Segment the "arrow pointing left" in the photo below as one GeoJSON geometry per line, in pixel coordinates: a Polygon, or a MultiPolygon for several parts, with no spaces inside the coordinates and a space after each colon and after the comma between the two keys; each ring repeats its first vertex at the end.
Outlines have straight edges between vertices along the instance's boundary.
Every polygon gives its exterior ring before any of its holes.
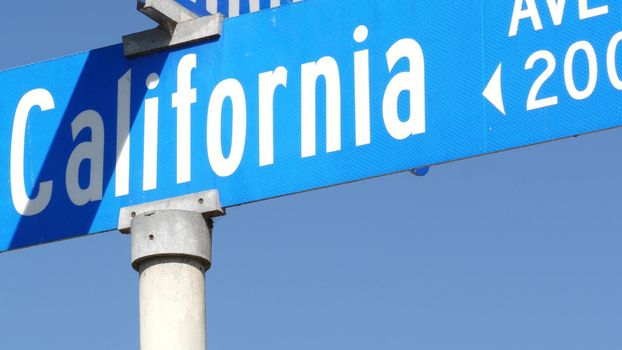
{"type": "Polygon", "coordinates": [[[506,115],[503,98],[501,81],[502,69],[502,64],[499,64],[495,72],[491,78],[488,84],[483,92],[483,96],[505,116],[506,115]]]}

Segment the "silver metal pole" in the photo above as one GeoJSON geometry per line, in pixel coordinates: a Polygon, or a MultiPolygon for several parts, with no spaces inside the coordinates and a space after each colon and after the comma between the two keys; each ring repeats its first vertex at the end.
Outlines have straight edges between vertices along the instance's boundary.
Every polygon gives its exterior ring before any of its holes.
{"type": "Polygon", "coordinates": [[[140,318],[140,342],[142,350],[205,350],[206,344],[205,273],[211,265],[211,228],[210,219],[206,220],[202,214],[196,212],[180,210],[161,210],[135,215],[131,223],[132,266],[139,272],[140,318]]]}

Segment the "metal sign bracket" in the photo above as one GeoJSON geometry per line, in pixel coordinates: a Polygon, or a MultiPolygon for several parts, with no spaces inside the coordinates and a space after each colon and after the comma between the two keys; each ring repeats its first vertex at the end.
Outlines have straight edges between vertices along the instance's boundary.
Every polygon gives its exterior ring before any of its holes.
{"type": "Polygon", "coordinates": [[[129,233],[132,221],[138,214],[147,214],[158,211],[167,210],[179,210],[200,213],[206,218],[210,218],[225,215],[225,209],[221,207],[218,190],[210,190],[154,202],[146,203],[134,206],[120,208],[117,229],[124,233],[129,233]]]}
{"type": "Polygon", "coordinates": [[[124,55],[129,58],[135,57],[183,45],[220,37],[224,18],[223,14],[217,14],[200,17],[173,0],[137,0],[137,9],[144,14],[159,24],[156,28],[145,31],[127,35],[123,37],[124,55]]]}

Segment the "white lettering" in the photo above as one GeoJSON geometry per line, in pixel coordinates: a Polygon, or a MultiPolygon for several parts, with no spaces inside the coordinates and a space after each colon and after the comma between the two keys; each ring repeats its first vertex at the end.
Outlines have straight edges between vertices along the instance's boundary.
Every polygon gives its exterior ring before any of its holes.
{"type": "Polygon", "coordinates": [[[534,27],[536,31],[540,30],[543,28],[539,13],[534,0],[515,0],[515,4],[512,16],[511,24],[509,32],[509,37],[517,36],[520,20],[530,18],[534,27]],[[527,8],[523,10],[523,2],[527,3],[527,8]]]}
{"type": "MultiPolygon", "coordinates": [[[[355,123],[356,145],[359,146],[370,144],[371,140],[370,123],[370,95],[369,50],[362,50],[354,53],[355,105],[355,123]]],[[[366,26],[361,25],[355,29],[354,36],[354,40],[358,43],[362,43],[368,38],[368,30],[366,26]]]]}
{"type": "Polygon", "coordinates": [[[215,88],[210,99],[209,103],[207,119],[207,149],[209,161],[215,174],[222,177],[226,177],[231,175],[236,171],[240,164],[243,156],[246,138],[246,100],[244,90],[239,81],[234,79],[228,79],[219,83],[215,88]],[[232,144],[229,157],[224,156],[222,148],[222,108],[226,97],[231,99],[233,109],[232,114],[232,144]]]}
{"type": "Polygon", "coordinates": [[[565,58],[564,69],[564,78],[567,89],[571,97],[576,100],[583,100],[591,96],[595,89],[597,82],[598,70],[596,53],[595,53],[594,49],[590,43],[586,41],[579,41],[570,47],[565,58]],[[582,51],[585,53],[588,60],[588,84],[584,90],[579,90],[576,86],[574,79],[574,59],[578,51],[582,51]]]}
{"type": "Polygon", "coordinates": [[[266,166],[274,163],[274,94],[277,87],[282,86],[286,88],[288,72],[284,67],[278,67],[276,70],[259,74],[259,166],[266,166]]]}
{"type": "Polygon", "coordinates": [[[228,17],[234,17],[239,16],[240,12],[240,0],[229,0],[228,15],[228,17]]]}
{"type": "Polygon", "coordinates": [[[55,108],[54,100],[49,91],[42,89],[36,89],[28,92],[19,101],[14,118],[12,133],[10,159],[10,170],[11,192],[14,207],[18,213],[24,216],[33,216],[43,211],[47,206],[51,198],[53,183],[51,180],[40,183],[38,193],[36,197],[30,199],[26,189],[24,175],[24,151],[26,127],[30,110],[37,105],[44,112],[55,108]]]}
{"type": "Polygon", "coordinates": [[[88,127],[91,131],[91,141],[86,141],[81,143],[75,147],[70,156],[66,169],[65,180],[68,196],[73,203],[78,206],[82,206],[91,201],[101,200],[103,188],[104,137],[104,125],[100,114],[93,110],[88,110],[79,114],[71,124],[73,141],[75,141],[80,132],[88,127]],[[80,163],[88,159],[90,163],[89,180],[89,185],[84,189],[80,187],[79,180],[80,163]]]}
{"type": "Polygon", "coordinates": [[[218,11],[218,4],[217,0],[207,0],[206,3],[206,7],[207,11],[211,14],[216,14],[218,11]]]}
{"type": "Polygon", "coordinates": [[[563,16],[565,7],[566,0],[547,0],[547,2],[551,16],[552,19],[555,26],[561,25],[563,20],[563,16]]]}
{"type": "Polygon", "coordinates": [[[525,70],[530,70],[535,67],[535,63],[541,60],[545,61],[546,67],[539,77],[535,80],[529,92],[526,107],[528,111],[552,106],[558,104],[558,96],[553,96],[545,98],[538,98],[539,93],[543,86],[554,73],[557,65],[555,57],[551,52],[544,50],[540,50],[531,55],[528,59],[525,65],[525,70]]]}
{"type": "Polygon", "coordinates": [[[616,58],[617,50],[619,45],[622,40],[622,32],[619,32],[612,38],[609,44],[607,52],[607,68],[609,77],[612,84],[617,90],[622,90],[622,80],[621,80],[617,70],[616,58]]]}
{"type": "Polygon", "coordinates": [[[606,5],[594,8],[589,8],[588,0],[579,0],[579,18],[582,20],[603,15],[608,14],[609,10],[608,6],[606,5]]]}
{"type": "Polygon", "coordinates": [[[129,179],[130,157],[130,108],[131,86],[131,70],[128,70],[118,81],[117,112],[117,132],[116,147],[115,196],[119,197],[129,194],[129,179]]]}
{"type": "Polygon", "coordinates": [[[196,68],[196,54],[188,54],[183,57],[178,64],[177,75],[177,92],[173,93],[172,98],[172,106],[177,109],[177,183],[185,183],[191,181],[191,108],[192,104],[196,103],[197,97],[196,89],[192,88],[191,79],[192,70],[196,68]]]}
{"type": "MultiPolygon", "coordinates": [[[[143,161],[143,191],[157,189],[157,165],[158,143],[158,127],[159,101],[159,97],[154,97],[145,100],[144,111],[144,138],[143,161]]],[[[159,77],[155,72],[148,76],[146,84],[149,90],[155,90],[159,84],[159,77]]]]}
{"type": "Polygon", "coordinates": [[[397,42],[390,48],[386,54],[389,72],[393,70],[397,62],[403,58],[407,58],[409,62],[409,71],[396,74],[389,83],[385,92],[383,103],[383,118],[387,130],[392,137],[397,140],[402,140],[407,138],[412,135],[425,133],[426,128],[425,111],[425,72],[423,51],[418,43],[411,39],[402,39],[397,42]],[[399,116],[399,97],[403,91],[408,91],[410,96],[410,114],[408,120],[403,122],[399,116]]]}
{"type": "Polygon", "coordinates": [[[258,0],[249,0],[249,8],[250,12],[256,12],[260,10],[260,1],[258,0]]]}
{"type": "Polygon", "coordinates": [[[336,61],[331,57],[326,56],[315,62],[306,63],[302,65],[301,70],[302,74],[301,83],[301,154],[303,158],[314,156],[316,155],[316,109],[317,81],[321,75],[324,77],[326,84],[326,150],[328,153],[341,150],[341,93],[339,69],[336,61]]]}

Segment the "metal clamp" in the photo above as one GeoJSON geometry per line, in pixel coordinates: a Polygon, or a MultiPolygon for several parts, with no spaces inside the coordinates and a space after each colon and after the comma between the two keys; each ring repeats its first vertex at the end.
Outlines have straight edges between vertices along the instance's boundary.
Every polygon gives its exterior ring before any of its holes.
{"type": "Polygon", "coordinates": [[[223,14],[217,14],[200,17],[173,0],[137,0],[137,9],[144,14],[159,24],[157,28],[141,32],[123,36],[124,55],[129,58],[148,54],[186,44],[217,38],[222,34],[222,26],[224,19],[223,14]]]}
{"type": "Polygon", "coordinates": [[[225,215],[225,209],[221,207],[218,190],[208,190],[208,191],[196,193],[154,202],[147,203],[121,208],[119,212],[118,225],[117,229],[123,233],[129,233],[133,219],[140,214],[149,214],[157,211],[176,210],[186,211],[200,213],[206,218],[210,218],[225,215]]]}

